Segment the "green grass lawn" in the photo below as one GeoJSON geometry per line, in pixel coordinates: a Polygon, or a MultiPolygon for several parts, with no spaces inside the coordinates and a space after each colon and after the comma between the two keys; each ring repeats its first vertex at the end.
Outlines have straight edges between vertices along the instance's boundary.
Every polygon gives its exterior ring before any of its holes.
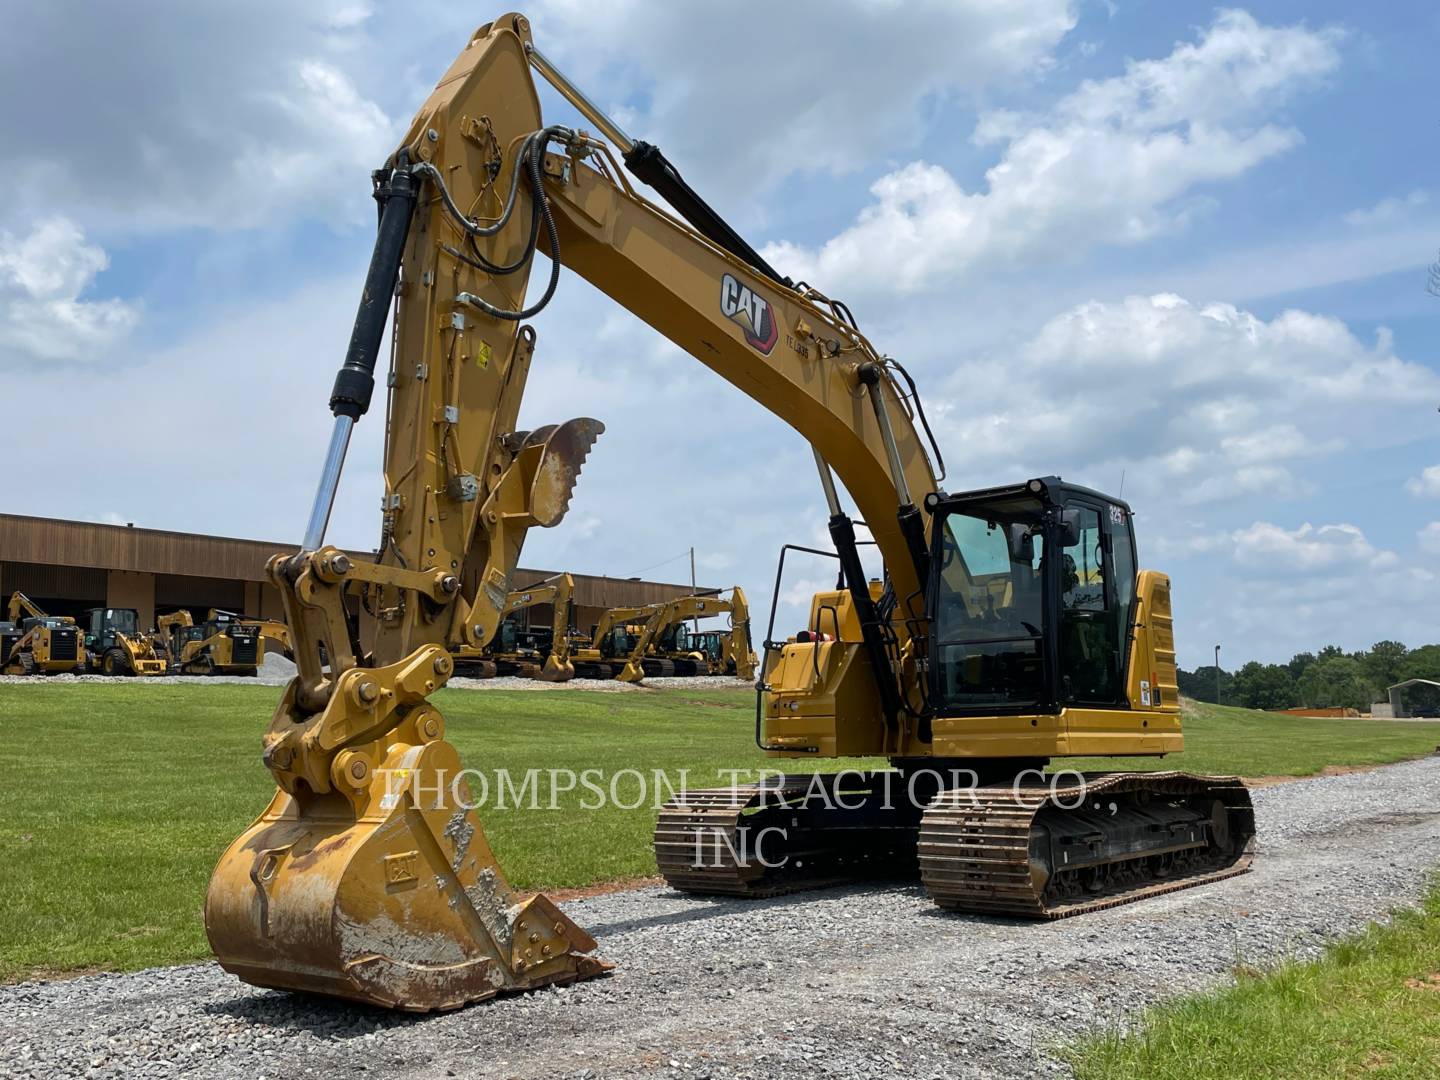
{"type": "Polygon", "coordinates": [[[1176,756],[1130,759],[1119,765],[1116,759],[1093,758],[1066,760],[1065,766],[1085,770],[1122,767],[1129,769],[1182,770],[1205,774],[1235,774],[1250,777],[1312,775],[1329,766],[1356,766],[1384,764],[1436,751],[1440,744],[1440,723],[1422,723],[1298,717],[1188,701],[1183,706],[1185,752],[1176,756]]]}
{"type": "MultiPolygon", "coordinates": [[[[276,688],[201,683],[193,686],[0,685],[0,767],[10,781],[0,793],[0,981],[39,971],[136,967],[206,955],[200,911],[208,877],[221,851],[262,810],[273,788],[258,755],[259,737],[281,692],[276,688]]],[[[688,787],[727,783],[720,770],[773,767],[753,745],[753,697],[745,692],[669,689],[647,693],[443,691],[436,697],[464,766],[489,773],[502,768],[518,779],[529,769],[665,770],[673,777],[688,768],[688,787]]],[[[1440,741],[1439,725],[1295,719],[1200,706],[1187,723],[1188,752],[1157,765],[1223,773],[1304,775],[1328,765],[1379,763],[1427,753],[1440,741]]],[[[510,879],[521,888],[573,887],[654,874],[650,837],[655,809],[581,811],[578,790],[560,799],[560,810],[482,810],[484,826],[510,879]]],[[[631,777],[618,789],[623,799],[639,794],[631,777]]],[[[1084,767],[1115,767],[1118,763],[1089,761],[1084,767]]]]}
{"type": "Polygon", "coordinates": [[[1329,947],[1319,960],[1307,963],[1289,962],[1267,973],[1241,972],[1232,988],[1163,1005],[1145,1015],[1138,1031],[1130,1036],[1100,1035],[1066,1052],[1080,1080],[1237,1080],[1243,1078],[1333,1077],[1434,1078],[1440,1075],[1440,891],[1433,889],[1420,910],[1399,913],[1390,925],[1378,926],[1329,947]]]}

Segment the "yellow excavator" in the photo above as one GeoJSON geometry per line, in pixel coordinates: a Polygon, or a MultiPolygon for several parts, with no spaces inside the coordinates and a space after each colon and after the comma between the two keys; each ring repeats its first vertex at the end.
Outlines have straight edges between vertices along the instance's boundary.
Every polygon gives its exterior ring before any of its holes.
{"type": "Polygon", "coordinates": [[[0,671],[5,674],[42,675],[76,671],[82,664],[79,630],[70,616],[49,616],[22,592],[16,591],[10,596],[7,607],[8,623],[0,623],[0,671]]]}
{"type": "Polygon", "coordinates": [[[584,678],[607,679],[617,678],[623,671],[636,641],[651,613],[651,605],[608,608],[601,613],[596,623],[591,629],[589,642],[577,645],[572,651],[577,673],[584,678]]]}
{"type": "Polygon", "coordinates": [[[454,61],[372,182],[380,209],[377,236],[348,350],[330,397],[335,422],[301,549],[267,564],[292,633],[297,670],[263,738],[263,760],[277,787],[268,808],[220,857],[204,904],[207,935],[223,968],[256,985],[314,991],[412,1011],[436,1009],[603,973],[595,941],[543,895],[517,895],[495,862],[434,694],[453,674],[452,646],[485,644],[500,620],[527,529],[558,525],[602,424],[584,418],[522,431],[515,420],[538,340],[529,323],[553,297],[563,267],[573,270],[794,428],[813,448],[834,550],[811,549],[836,569],[835,586],[814,596],[805,628],[778,640],[766,633],[754,738],[768,756],[798,761],[800,772],[773,783],[680,794],[659,816],[656,861],[677,889],[763,896],[892,871],[916,875],[941,908],[1045,919],[1071,915],[1241,873],[1249,864],[1254,823],[1247,790],[1236,780],[1169,772],[1044,774],[1046,763],[1078,755],[1159,757],[1182,749],[1168,578],[1138,567],[1130,508],[1119,500],[1051,477],[951,494],[916,388],[901,365],[872,346],[844,304],[780,274],[713,211],[653,145],[628,138],[536,48],[527,18],[511,13],[481,27],[454,61]],[[371,403],[376,367],[390,342],[382,520],[376,560],[356,561],[323,540],[352,430],[371,403]],[[597,130],[595,135],[542,121],[533,72],[543,77],[597,130]],[[868,581],[842,484],[884,558],[883,578],[868,581]],[[808,763],[848,755],[887,757],[889,770],[814,775],[808,763]],[[550,258],[548,281],[532,302],[526,291],[537,251],[550,258]],[[355,595],[372,618],[363,638],[345,598],[355,595]],[[669,211],[639,193],[630,174],[665,198],[669,211]]]}
{"type": "Polygon", "coordinates": [[[502,618],[493,640],[483,650],[463,645],[452,650],[462,675],[473,673],[481,677],[500,675],[520,675],[551,682],[564,682],[574,678],[576,670],[571,658],[574,579],[569,573],[560,573],[524,589],[512,591],[507,597],[502,618]],[[552,625],[547,636],[528,641],[520,629],[518,619],[520,613],[544,603],[552,606],[552,625]]]}
{"type": "MultiPolygon", "coordinates": [[[[646,625],[653,642],[646,649],[646,657],[668,666],[676,675],[733,675],[747,682],[755,679],[757,659],[751,646],[749,608],[744,591],[737,585],[731,588],[729,597],[693,595],[668,603],[653,627],[646,625]],[[698,630],[694,620],[725,614],[729,620],[728,630],[698,630]]],[[[652,674],[647,661],[644,667],[645,674],[652,674]]]]}
{"type": "Polygon", "coordinates": [[[211,609],[203,623],[195,624],[191,611],[183,609],[157,618],[156,627],[168,657],[170,667],[176,674],[256,676],[264,657],[265,645],[259,626],[254,623],[230,617],[230,613],[211,609]]]}
{"type": "Polygon", "coordinates": [[[750,646],[748,605],[742,588],[734,586],[729,597],[712,594],[694,594],[646,606],[606,610],[595,627],[591,647],[577,651],[577,661],[587,673],[637,683],[647,676],[689,676],[730,672],[748,681],[754,679],[756,660],[750,646]],[[712,655],[690,643],[685,623],[694,619],[728,615],[732,625],[712,655]]]}

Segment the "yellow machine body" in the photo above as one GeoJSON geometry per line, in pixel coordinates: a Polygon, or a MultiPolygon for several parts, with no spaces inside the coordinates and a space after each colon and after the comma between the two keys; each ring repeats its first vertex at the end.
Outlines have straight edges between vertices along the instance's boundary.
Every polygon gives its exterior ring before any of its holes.
{"type": "Polygon", "coordinates": [[[874,721],[881,708],[875,680],[863,649],[853,601],[847,589],[814,595],[809,625],[822,628],[823,639],[802,642],[791,639],[775,652],[763,679],[768,688],[764,709],[763,738],[771,757],[826,757],[871,756],[950,759],[1044,759],[1085,756],[1162,755],[1183,750],[1168,576],[1155,571],[1142,571],[1138,583],[1138,602],[1130,625],[1127,698],[1133,705],[1127,709],[1067,708],[1051,713],[984,716],[935,717],[931,742],[919,743],[902,730],[895,736],[874,721]],[[1144,697],[1159,704],[1142,706],[1142,683],[1160,690],[1144,697]]]}
{"type": "Polygon", "coordinates": [[[265,636],[256,622],[229,618],[228,614],[212,609],[203,623],[197,628],[190,611],[182,610],[156,618],[157,630],[172,669],[176,673],[190,675],[228,675],[255,676],[265,656],[265,636]],[[241,631],[238,637],[231,628],[241,631]]]}
{"type": "Polygon", "coordinates": [[[522,674],[551,682],[564,682],[575,678],[575,668],[571,659],[572,641],[571,616],[574,581],[572,574],[562,573],[526,588],[513,591],[506,598],[502,620],[539,605],[551,604],[552,611],[551,646],[542,658],[529,651],[510,652],[504,649],[499,635],[486,648],[477,648],[466,645],[458,646],[452,650],[458,660],[493,666],[502,664],[516,669],[522,674]]]}
{"type": "Polygon", "coordinates": [[[729,616],[730,628],[723,638],[724,646],[720,670],[710,671],[708,658],[698,653],[686,652],[685,657],[696,663],[706,663],[708,674],[724,674],[726,660],[734,664],[730,672],[747,681],[753,680],[757,661],[749,642],[749,606],[743,591],[738,585],[731,588],[729,596],[701,594],[680,597],[639,609],[626,618],[643,621],[624,665],[616,677],[622,681],[639,682],[644,678],[645,659],[675,659],[662,650],[661,643],[667,632],[690,620],[723,616],[729,616]]]}
{"type": "MultiPolygon", "coordinates": [[[[263,738],[263,759],[277,787],[269,807],[222,855],[205,898],[207,936],[222,966],[256,985],[318,991],[390,1007],[430,1010],[600,973],[592,939],[543,898],[517,895],[496,864],[475,811],[454,785],[461,766],[430,696],[453,675],[455,650],[485,648],[505,612],[526,531],[561,523],[583,462],[604,426],[588,418],[516,430],[537,336],[524,310],[535,251],[577,273],[794,428],[814,450],[838,554],[854,553],[853,520],[839,508],[842,484],[886,563],[886,591],[865,592],[858,556],[843,571],[851,587],[817,595],[805,633],[766,652],[761,742],[771,754],[807,758],[881,754],[899,762],[990,758],[1032,762],[1069,754],[1158,755],[1181,749],[1167,579],[1140,573],[1129,626],[1128,707],[951,717],[923,707],[931,656],[924,547],[938,490],[913,383],[859,331],[844,305],[772,271],[683,186],[671,182],[667,200],[691,205],[685,222],[634,190],[614,152],[637,170],[654,160],[560,76],[533,45],[528,19],[512,13],[480,28],[441,79],[374,183],[382,217],[350,348],[330,399],[336,423],[305,542],[298,554],[272,558],[266,573],[281,595],[297,670],[263,738]],[[351,427],[367,409],[392,297],[396,310],[388,388],[381,543],[375,560],[354,561],[322,539],[351,427]],[[543,125],[531,67],[541,72],[607,139],[543,125]],[[345,603],[358,598],[371,631],[362,643],[345,603]],[[1141,703],[1158,686],[1159,705],[1141,703]]],[[[955,593],[966,603],[1004,604],[987,582],[969,580],[955,593]]],[[[655,617],[655,611],[608,612],[603,626],[655,617]]]]}
{"type": "Polygon", "coordinates": [[[149,635],[140,629],[136,609],[122,608],[93,608],[85,614],[83,646],[86,654],[86,670],[110,676],[154,676],[167,674],[170,665],[149,635]]]}
{"type": "Polygon", "coordinates": [[[10,629],[0,630],[3,653],[0,657],[0,672],[7,674],[43,675],[71,672],[80,667],[84,658],[79,631],[73,618],[48,616],[23,593],[18,591],[10,597],[7,607],[10,629]]]}

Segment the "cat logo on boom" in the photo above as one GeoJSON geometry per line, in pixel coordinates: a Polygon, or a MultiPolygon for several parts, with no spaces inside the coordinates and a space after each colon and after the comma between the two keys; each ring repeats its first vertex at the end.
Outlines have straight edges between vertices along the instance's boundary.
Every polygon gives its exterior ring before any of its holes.
{"type": "Polygon", "coordinates": [[[747,343],[763,355],[770,355],[778,338],[778,330],[770,303],[747,285],[743,284],[727,272],[722,276],[720,307],[725,316],[742,327],[747,343]]]}

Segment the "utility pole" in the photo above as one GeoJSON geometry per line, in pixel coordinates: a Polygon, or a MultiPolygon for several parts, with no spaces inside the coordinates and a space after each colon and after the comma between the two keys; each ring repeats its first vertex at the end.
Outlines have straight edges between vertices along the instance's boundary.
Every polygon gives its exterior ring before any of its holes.
{"type": "Polygon", "coordinates": [[[1221,646],[1218,644],[1214,646],[1215,652],[1215,673],[1216,705],[1221,704],[1221,681],[1220,654],[1221,646]]]}

